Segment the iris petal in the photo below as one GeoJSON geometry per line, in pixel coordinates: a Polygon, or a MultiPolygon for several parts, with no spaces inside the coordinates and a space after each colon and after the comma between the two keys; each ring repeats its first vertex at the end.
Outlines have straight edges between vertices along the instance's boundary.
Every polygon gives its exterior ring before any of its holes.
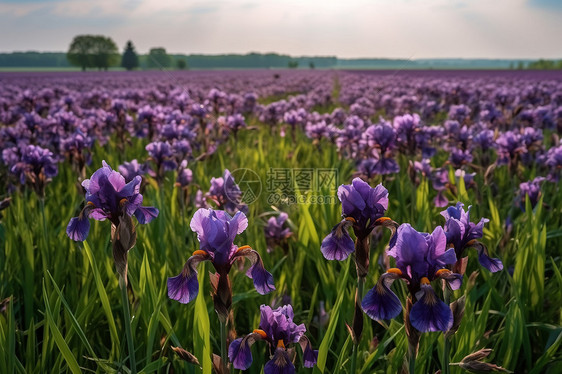
{"type": "Polygon", "coordinates": [[[499,271],[503,269],[503,264],[501,260],[497,258],[492,258],[487,255],[486,251],[482,250],[479,250],[478,258],[481,265],[491,272],[495,272],[499,271]]]}
{"type": "Polygon", "coordinates": [[[199,287],[197,277],[197,273],[193,273],[188,275],[181,274],[175,277],[170,277],[167,282],[168,288],[168,297],[172,299],[176,300],[181,303],[186,304],[190,302],[195,299],[198,293],[199,287]]]}
{"type": "Polygon", "coordinates": [[[146,224],[150,222],[159,215],[159,211],[157,208],[153,207],[139,207],[134,213],[135,216],[140,224],[146,224]]]}
{"type": "Polygon", "coordinates": [[[355,249],[354,243],[349,234],[342,226],[341,228],[342,222],[333,228],[330,234],[327,235],[322,242],[321,247],[321,251],[324,257],[329,260],[335,260],[342,261],[346,259],[355,249]]]}
{"type": "Polygon", "coordinates": [[[290,360],[287,352],[283,349],[276,349],[273,358],[269,361],[268,361],[264,367],[264,374],[295,374],[295,368],[290,360]]]}
{"type": "Polygon", "coordinates": [[[237,251],[230,261],[233,262],[237,258],[244,257],[251,261],[251,266],[247,269],[246,275],[253,280],[254,286],[258,293],[264,295],[276,289],[274,285],[273,275],[265,269],[260,256],[258,252],[249,248],[242,248],[237,251]]]}
{"type": "Polygon", "coordinates": [[[439,331],[447,332],[450,329],[453,323],[453,315],[449,306],[439,299],[430,285],[422,285],[421,295],[411,309],[409,316],[411,324],[420,332],[439,331]]]}
{"type": "Polygon", "coordinates": [[[316,363],[318,358],[318,350],[313,350],[309,340],[306,336],[303,335],[299,341],[299,346],[300,344],[302,351],[303,349],[303,362],[304,360],[303,366],[309,368],[313,367],[316,363]]]}
{"type": "Polygon", "coordinates": [[[82,214],[78,217],[75,217],[71,219],[67,227],[66,232],[71,239],[75,241],[83,241],[87,238],[90,228],[90,224],[89,220],[86,216],[86,214],[82,214]]]}
{"type": "Polygon", "coordinates": [[[229,346],[228,353],[229,360],[233,363],[234,368],[242,370],[246,370],[252,365],[253,359],[251,352],[251,343],[247,341],[247,337],[235,339],[229,346]]]}
{"type": "Polygon", "coordinates": [[[199,289],[199,283],[198,283],[196,267],[200,262],[206,260],[208,256],[202,255],[194,255],[188,259],[181,273],[177,276],[168,278],[167,282],[168,288],[168,297],[181,303],[186,304],[192,301],[197,297],[199,289]]]}
{"type": "Polygon", "coordinates": [[[388,320],[394,318],[399,315],[402,308],[402,304],[396,295],[389,289],[390,285],[394,280],[396,276],[394,274],[384,273],[377,283],[377,285],[370,290],[363,299],[361,305],[363,310],[371,319],[378,320],[388,320]]]}

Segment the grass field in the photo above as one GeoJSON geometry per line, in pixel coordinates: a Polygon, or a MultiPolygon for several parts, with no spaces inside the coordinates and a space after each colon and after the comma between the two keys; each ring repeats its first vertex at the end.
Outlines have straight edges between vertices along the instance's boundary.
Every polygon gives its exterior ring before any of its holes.
{"type": "MultiPolygon", "coordinates": [[[[210,263],[198,265],[200,290],[197,299],[186,306],[168,298],[167,278],[179,274],[187,258],[200,246],[189,225],[196,210],[196,191],[209,191],[212,177],[221,177],[226,169],[240,176],[235,170],[250,169],[261,180],[261,194],[248,204],[248,227],[233,243],[250,246],[261,254],[266,269],[274,275],[276,291],[264,296],[257,293],[242,269],[235,265],[229,275],[232,285],[234,323],[228,324],[232,335],[240,337],[259,327],[261,304],[276,306],[292,303],[296,322],[306,324],[308,337],[319,354],[315,368],[303,369],[299,350],[295,365],[299,373],[350,373],[353,342],[345,323],[352,324],[357,283],[354,255],[344,261],[327,261],[319,250],[323,239],[341,219],[341,202],[335,197],[337,185],[350,184],[357,171],[358,158],[326,136],[312,140],[303,124],[292,130],[282,119],[273,125],[258,111],[244,114],[247,127],[237,132],[205,134],[200,125],[192,129],[197,136],[190,141],[194,151],[206,136],[216,140],[217,151],[201,159],[188,161],[194,180],[184,189],[176,185],[177,171],[165,171],[163,180],[145,175],[142,190],[145,205],[157,206],[160,215],[149,224],[137,226],[137,243],[128,256],[129,303],[137,369],[144,373],[211,373],[211,353],[221,353],[219,323],[211,300],[210,263]],[[307,190],[291,189],[299,204],[270,197],[284,193],[283,187],[272,185],[272,170],[303,170],[337,170],[336,183],[307,190]],[[285,247],[277,246],[269,253],[264,230],[268,219],[282,211],[288,213],[292,234],[285,247]],[[182,347],[197,356],[200,366],[182,361],[170,347],[182,347]],[[282,126],[287,135],[279,136],[282,126]]],[[[77,216],[85,200],[77,171],[60,151],[52,149],[61,156],[56,177],[46,186],[43,200],[29,187],[6,183],[2,194],[12,198],[0,221],[0,367],[4,373],[91,372],[131,372],[120,290],[112,254],[110,222],[93,221],[87,241],[75,242],[64,232],[71,217],[77,216]]],[[[463,165],[462,170],[477,172],[472,183],[465,185],[464,179],[455,177],[455,168],[449,161],[449,150],[439,146],[430,163],[448,170],[447,198],[452,206],[458,201],[471,206],[472,222],[489,217],[482,240],[492,255],[503,260],[503,270],[493,274],[479,265],[475,250],[471,252],[461,288],[450,293],[450,301],[465,297],[464,315],[458,331],[450,339],[449,363],[459,363],[469,354],[488,347],[494,351],[485,360],[517,373],[561,373],[562,307],[562,191],[557,183],[544,183],[538,204],[533,209],[529,197],[520,208],[517,195],[519,184],[548,171],[536,161],[516,164],[516,169],[500,164],[489,170],[485,159],[496,160],[496,150],[471,150],[474,161],[463,165]]],[[[412,155],[396,150],[392,156],[400,168],[400,173],[376,174],[367,179],[372,188],[381,182],[388,190],[389,203],[386,215],[399,224],[410,223],[417,231],[430,232],[446,223],[433,201],[437,193],[429,176],[414,173],[410,161],[421,160],[421,153],[412,155]]],[[[402,312],[398,318],[379,323],[364,316],[363,336],[357,347],[357,373],[399,373],[405,364],[409,347],[402,312]]],[[[288,83],[280,84],[281,92],[264,88],[258,103],[265,106],[300,95],[307,96],[317,88],[332,99],[305,104],[308,113],[332,113],[336,107],[350,113],[348,83],[369,79],[348,77],[347,73],[317,72],[311,77],[290,76],[288,80],[308,79],[296,89],[288,83]]],[[[113,131],[105,145],[96,142],[91,149],[91,162],[86,168],[87,179],[106,162],[115,169],[125,161],[149,159],[145,146],[153,140],[132,135],[125,145],[113,131]]],[[[444,334],[440,332],[421,333],[415,373],[433,373],[443,367],[444,334]]],[[[377,227],[371,236],[370,265],[365,291],[373,287],[388,265],[383,254],[392,234],[377,227]]],[[[143,104],[156,108],[160,99],[172,106],[172,97],[149,100],[152,83],[138,89],[141,105],[128,107],[134,124],[143,104]]],[[[253,345],[254,362],[248,373],[260,373],[269,355],[265,344],[253,345]]],[[[84,119],[97,101],[84,98],[74,102],[84,109],[75,116],[84,119]]],[[[541,145],[545,150],[558,145],[550,139],[557,129],[544,128],[541,145]]],[[[1,96],[7,103],[2,110],[7,113],[20,102],[5,88],[1,96]]],[[[426,120],[424,124],[441,126],[448,113],[443,106],[435,116],[426,120]]],[[[392,288],[404,303],[408,292],[406,283],[395,281],[392,288]]],[[[244,83],[237,94],[258,86],[249,73],[238,80],[244,83]]],[[[391,120],[394,115],[379,108],[367,118],[376,123],[381,115],[391,120]]],[[[174,83],[155,81],[163,95],[174,89],[174,83]]],[[[124,98],[133,88],[124,84],[118,95],[124,98]]],[[[9,166],[2,165],[3,179],[11,178],[9,166]]],[[[220,128],[215,118],[207,120],[211,129],[220,128]]],[[[459,365],[451,365],[450,373],[465,372],[459,365]]],[[[500,131],[515,128],[515,122],[496,128],[500,131]]],[[[4,134],[3,149],[8,149],[10,140],[4,134]]],[[[97,86],[109,95],[116,89],[97,86]]],[[[16,121],[1,126],[14,128],[16,121]]],[[[80,98],[90,93],[77,91],[80,98]]],[[[200,102],[194,92],[191,100],[200,102]]],[[[440,298],[443,291],[435,287],[440,298]]]]}

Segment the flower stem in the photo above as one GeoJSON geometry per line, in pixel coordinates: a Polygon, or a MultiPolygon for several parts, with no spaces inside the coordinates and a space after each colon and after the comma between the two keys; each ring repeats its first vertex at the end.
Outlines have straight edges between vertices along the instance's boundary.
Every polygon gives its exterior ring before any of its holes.
{"type": "Polygon", "coordinates": [[[449,362],[450,346],[450,342],[448,337],[444,336],[444,342],[443,357],[442,370],[442,374],[449,374],[450,372],[449,362]]]}
{"type": "Polygon", "coordinates": [[[354,344],[352,350],[351,365],[351,369],[350,373],[353,374],[356,372],[356,368],[357,352],[358,345],[356,344],[354,344]]]}
{"type": "Polygon", "coordinates": [[[119,279],[119,286],[121,290],[121,294],[123,307],[125,329],[127,341],[129,354],[130,370],[131,374],[137,374],[134,344],[131,328],[131,321],[129,307],[129,302],[127,292],[127,285],[125,280],[120,274],[119,279]]]}
{"type": "Polygon", "coordinates": [[[355,310],[354,319],[352,327],[354,335],[353,338],[354,342],[352,351],[351,364],[351,369],[350,373],[354,374],[356,371],[357,362],[358,348],[361,339],[363,326],[363,313],[361,307],[361,300],[362,300],[365,281],[365,277],[358,277],[357,288],[355,298],[355,310]]]}
{"type": "MultiPolygon", "coordinates": [[[[443,334],[444,342],[442,362],[442,374],[449,374],[450,372],[449,362],[450,350],[450,339],[446,333],[443,334]]],[[[451,291],[448,286],[444,280],[443,282],[444,287],[443,291],[444,301],[448,306],[450,302],[451,291]]]]}
{"type": "Polygon", "coordinates": [[[221,346],[221,359],[223,366],[223,373],[227,373],[228,364],[227,349],[227,333],[226,322],[219,321],[220,326],[221,346]]]}
{"type": "Polygon", "coordinates": [[[411,343],[409,346],[408,353],[409,351],[409,374],[415,374],[415,370],[416,352],[416,347],[412,347],[411,343]]]}

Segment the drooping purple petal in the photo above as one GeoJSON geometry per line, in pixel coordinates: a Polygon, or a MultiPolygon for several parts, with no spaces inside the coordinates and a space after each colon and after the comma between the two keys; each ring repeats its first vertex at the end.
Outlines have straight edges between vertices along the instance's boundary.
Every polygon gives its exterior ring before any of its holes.
{"type": "Polygon", "coordinates": [[[438,277],[438,278],[443,279],[447,282],[452,290],[456,290],[459,289],[462,284],[462,280],[463,276],[460,274],[449,271],[444,269],[439,272],[438,277]]]}
{"type": "Polygon", "coordinates": [[[67,227],[66,232],[71,239],[75,241],[83,241],[87,238],[89,231],[90,227],[90,223],[88,218],[86,214],[80,214],[79,216],[71,219],[67,227]]]}
{"type": "Polygon", "coordinates": [[[271,292],[276,289],[274,285],[273,275],[264,268],[263,262],[258,252],[247,247],[248,248],[241,248],[236,252],[231,261],[233,261],[237,258],[244,257],[250,260],[251,264],[246,273],[247,276],[253,280],[254,286],[258,293],[264,295],[271,292]]]}
{"type": "Polygon", "coordinates": [[[264,295],[269,293],[275,290],[274,282],[272,274],[267,271],[264,267],[262,261],[260,260],[250,268],[250,272],[255,288],[259,294],[264,295]]]}
{"type": "Polygon", "coordinates": [[[501,260],[497,258],[492,258],[488,256],[487,251],[483,245],[480,245],[478,249],[478,259],[480,264],[484,267],[491,272],[495,272],[500,271],[503,269],[503,264],[501,260]]]}
{"type": "Polygon", "coordinates": [[[330,234],[327,235],[322,242],[321,247],[321,251],[324,257],[329,260],[335,260],[342,261],[346,259],[349,255],[355,251],[354,242],[344,226],[345,226],[347,221],[342,221],[333,228],[330,234]]]}
{"type": "Polygon", "coordinates": [[[313,349],[309,340],[304,334],[299,341],[299,345],[300,345],[303,352],[303,366],[308,368],[312,368],[316,364],[318,357],[318,350],[313,349]]]}
{"type": "Polygon", "coordinates": [[[183,304],[189,303],[197,297],[199,289],[199,283],[198,283],[196,267],[200,262],[208,259],[207,256],[198,254],[190,257],[187,261],[181,273],[177,276],[168,278],[167,282],[168,288],[168,297],[183,304]]]}
{"type": "Polygon", "coordinates": [[[157,208],[153,207],[142,207],[142,206],[137,208],[134,214],[140,224],[146,224],[150,222],[159,215],[159,211],[157,208]]]}
{"type": "Polygon", "coordinates": [[[410,321],[415,328],[421,332],[440,331],[446,332],[450,329],[453,323],[453,315],[450,307],[437,297],[431,285],[422,285],[421,289],[415,297],[418,297],[418,301],[414,303],[409,315],[410,321]]]}
{"type": "Polygon", "coordinates": [[[371,319],[378,320],[388,320],[394,318],[399,315],[402,310],[402,304],[396,295],[389,288],[393,281],[396,279],[396,275],[391,273],[384,273],[377,283],[364,297],[361,305],[363,310],[371,319]]]}
{"type": "Polygon", "coordinates": [[[264,369],[264,374],[295,374],[295,368],[290,359],[286,350],[277,348],[272,359],[265,364],[264,369]]]}
{"type": "Polygon", "coordinates": [[[197,277],[197,273],[185,275],[182,273],[177,276],[168,278],[167,282],[168,288],[168,298],[176,300],[183,304],[187,304],[197,297],[199,286],[197,277]]]}
{"type": "Polygon", "coordinates": [[[252,365],[253,359],[251,352],[251,346],[255,339],[248,339],[248,336],[253,335],[251,334],[243,338],[234,339],[229,346],[228,353],[229,360],[233,363],[234,368],[242,370],[246,370],[252,365]]]}

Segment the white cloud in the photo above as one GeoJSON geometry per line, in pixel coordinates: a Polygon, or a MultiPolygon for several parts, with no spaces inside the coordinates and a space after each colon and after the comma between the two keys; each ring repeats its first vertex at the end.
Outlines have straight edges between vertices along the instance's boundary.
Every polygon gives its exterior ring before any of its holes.
{"type": "Polygon", "coordinates": [[[436,57],[561,58],[562,51],[555,49],[562,31],[562,13],[544,8],[530,6],[527,0],[426,0],[323,0],[238,0],[224,1],[146,0],[110,1],[62,0],[54,3],[0,4],[0,31],[10,30],[21,35],[14,41],[0,45],[1,50],[37,48],[38,42],[42,46],[53,45],[46,50],[65,49],[72,37],[78,33],[93,32],[112,36],[121,47],[131,38],[139,51],[145,52],[152,46],[165,46],[168,51],[187,53],[264,52],[273,51],[298,55],[337,55],[341,57],[436,57]],[[44,17],[42,27],[34,26],[38,18],[32,16],[46,5],[50,4],[44,17]]]}

